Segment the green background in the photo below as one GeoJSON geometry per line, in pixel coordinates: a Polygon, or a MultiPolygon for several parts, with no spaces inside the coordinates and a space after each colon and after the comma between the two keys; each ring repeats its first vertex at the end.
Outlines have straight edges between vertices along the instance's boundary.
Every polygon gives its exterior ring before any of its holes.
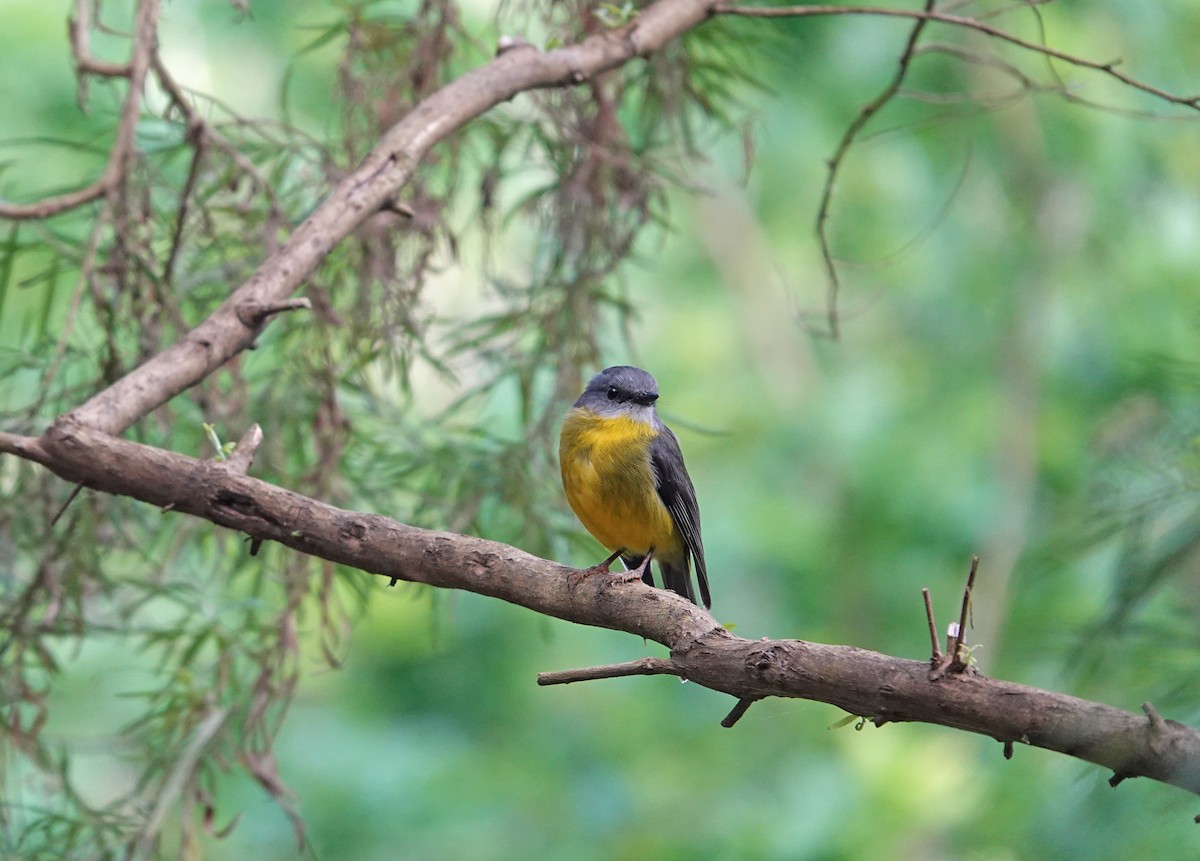
{"type": "MultiPolygon", "coordinates": [[[[916,59],[908,97],[887,108],[845,164],[830,227],[843,278],[841,340],[831,343],[805,331],[824,310],[826,282],[812,231],[827,159],[856,111],[892,74],[909,25],[858,17],[731,24],[751,48],[763,89],[744,86],[756,151],[748,176],[738,134],[710,134],[689,177],[702,190],[671,193],[671,228],[648,237],[623,279],[634,308],[631,350],[613,328],[605,361],[643,365],[660,380],[660,412],[677,431],[700,500],[716,618],[743,637],[800,637],[922,659],[929,653],[920,589],[929,586],[942,627],[955,612],[971,554],[982,557],[971,644],[984,674],[1072,693],[1134,711],[1149,699],[1167,716],[1196,724],[1198,577],[1187,565],[1137,591],[1138,562],[1191,514],[1200,257],[1200,141],[1194,116],[1124,90],[1101,76],[1003,51],[1039,82],[1059,76],[1074,100],[1020,89],[996,72],[929,54],[916,59]]],[[[662,650],[624,634],[580,628],[472,594],[440,594],[373,581],[362,618],[339,644],[336,670],[307,648],[302,681],[277,745],[281,774],[297,797],[317,859],[995,859],[1180,857],[1197,851],[1196,800],[1180,790],[1137,780],[1110,790],[1105,772],[1069,758],[1022,747],[1005,763],[998,742],[932,726],[830,727],[844,716],[825,704],[772,700],[756,704],[733,730],[718,726],[732,699],[667,677],[636,678],[541,689],[536,672],[632,659],[662,650]]],[[[337,12],[319,3],[252,3],[249,18],[222,2],[164,4],[163,53],[180,79],[251,117],[276,117],[285,73],[291,118],[317,135],[327,130],[335,45],[291,60],[337,12]]],[[[0,101],[0,195],[15,200],[72,187],[95,175],[96,152],[46,144],[45,139],[85,141],[103,152],[108,118],[83,117],[76,106],[61,4],[4,0],[0,45],[6,88],[24,95],[0,101]]],[[[1200,5],[1063,2],[1042,9],[1048,41],[1175,92],[1200,90],[1200,5]]],[[[137,712],[128,694],[154,682],[153,662],[117,636],[65,651],[50,733],[77,749],[74,771],[96,805],[129,786],[115,729],[137,712]]],[[[252,780],[236,772],[222,781],[215,828],[239,818],[229,837],[204,840],[205,858],[297,858],[289,820],[252,780]]],[[[61,320],[67,295],[9,288],[0,318],[0,346],[24,350],[43,315],[61,320]]],[[[467,318],[488,294],[469,246],[427,301],[440,320],[467,318]]],[[[172,576],[202,591],[238,560],[242,544],[231,536],[175,558],[172,576]]],[[[481,411],[488,422],[520,432],[514,400],[501,389],[481,411]]],[[[245,367],[265,379],[288,354],[270,336],[245,367]]],[[[417,372],[417,399],[435,406],[455,396],[453,385],[417,372]]],[[[500,263],[518,281],[534,253],[517,232],[500,263]]],[[[488,4],[467,7],[465,26],[485,42],[496,34],[488,4]]],[[[500,510],[480,530],[486,537],[519,543],[520,529],[500,510]]],[[[601,548],[584,539],[558,556],[580,566],[600,559],[601,548]]],[[[394,515],[368,494],[349,491],[347,507],[394,515]]],[[[370,420],[377,446],[391,445],[386,414],[370,420]]],[[[1032,14],[1000,20],[1036,40],[1032,14]]],[[[195,452],[195,427],[179,430],[176,448],[195,452]]],[[[347,469],[369,467],[351,441],[347,469]]],[[[23,399],[10,379],[4,412],[23,399]]],[[[557,519],[569,522],[565,501],[551,494],[557,519]]],[[[113,103],[101,86],[92,105],[113,103]]]]}

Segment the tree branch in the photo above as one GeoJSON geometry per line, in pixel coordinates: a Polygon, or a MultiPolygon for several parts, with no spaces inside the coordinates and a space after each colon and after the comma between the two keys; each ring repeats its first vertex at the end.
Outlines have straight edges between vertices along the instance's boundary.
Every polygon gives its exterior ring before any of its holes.
{"type": "MultiPolygon", "coordinates": [[[[27,204],[14,204],[0,201],[0,217],[18,220],[45,219],[93,201],[112,193],[123,181],[133,154],[135,133],[140,116],[146,76],[157,39],[159,0],[140,0],[136,15],[129,66],[118,67],[96,61],[87,53],[86,24],[78,19],[71,22],[70,32],[79,70],[129,78],[128,90],[107,164],[100,178],[81,189],[27,204]]],[[[80,2],[77,10],[86,4],[80,2]]]]}
{"type": "Polygon", "coordinates": [[[23,436],[6,432],[0,430],[0,453],[7,453],[48,466],[51,458],[42,447],[38,438],[23,436]]]}
{"type": "Polygon", "coordinates": [[[841,15],[860,15],[903,18],[937,22],[973,30],[1024,49],[1079,67],[1099,72],[1112,78],[1127,86],[1167,102],[1194,110],[1200,110],[1200,95],[1182,96],[1144,82],[1122,72],[1117,68],[1119,60],[1103,62],[1089,59],[1022,38],[978,19],[935,11],[863,6],[804,5],[785,7],[766,7],[740,6],[717,3],[713,8],[714,14],[772,18],[841,15]]]}
{"type": "Polygon", "coordinates": [[[430,148],[482,113],[522,92],[539,88],[574,85],[654,50],[709,18],[713,0],[661,0],[645,9],[628,25],[589,37],[582,42],[543,53],[530,46],[508,50],[433,93],[390,129],[364,160],[305,221],[299,225],[284,244],[208,318],[172,346],[131,371],[74,412],[79,421],[110,433],[118,433],[200,380],[253,343],[259,329],[245,326],[236,309],[249,305],[272,306],[287,298],[307,279],[333,247],[389,201],[410,179],[417,165],[430,148]]]}
{"type": "Polygon", "coordinates": [[[612,665],[539,673],[537,677],[537,685],[548,686],[602,679],[624,677],[635,675],[680,675],[679,671],[670,660],[651,657],[645,657],[638,660],[612,665]]]}
{"type": "MultiPolygon", "coordinates": [[[[792,640],[746,640],[727,632],[711,615],[677,595],[633,581],[580,572],[489,540],[413,527],[382,516],[347,511],[244,475],[258,437],[251,430],[232,463],[196,459],[112,437],[248,348],[272,314],[301,305],[288,301],[334,246],[395,197],[429,150],[474,118],[519,93],[537,88],[574,85],[652,51],[716,14],[779,16],[865,14],[933,21],[965,27],[1073,65],[1096,70],[1140,91],[1191,109],[1200,108],[1200,97],[1179,97],[1126,76],[1111,63],[1094,62],[1021,39],[978,20],[937,12],[865,7],[806,6],[758,9],[717,4],[711,0],[658,0],[627,25],[550,52],[519,44],[427,97],[386,134],[363,162],[213,314],[171,347],[142,364],[50,427],[39,439],[0,432],[0,450],[42,464],[65,480],[193,515],[248,535],[256,542],[275,541],[304,553],[397,580],[476,592],[576,623],[624,631],[668,646],[671,657],[558,675],[563,681],[626,674],[673,673],[740,700],[724,721],[731,726],[755,700],[770,696],[803,698],[829,703],[878,724],[918,720],[994,737],[1010,748],[1015,741],[1057,751],[1109,768],[1117,780],[1143,775],[1200,794],[1200,731],[1162,718],[1146,703],[1140,715],[1073,697],[965,673],[932,674],[928,662],[902,659],[854,648],[792,640]]],[[[153,45],[158,0],[140,0],[129,70],[129,91],[106,172],[95,186],[23,208],[0,205],[0,216],[39,218],[114,192],[124,179],[153,45]]]]}
{"type": "Polygon", "coordinates": [[[91,15],[91,5],[94,0],[76,0],[74,15],[68,19],[68,30],[76,66],[76,73],[80,80],[80,101],[83,102],[83,77],[87,74],[93,74],[105,77],[125,77],[130,75],[130,65],[113,63],[97,59],[92,55],[90,47],[91,15]]]}
{"type": "MultiPolygon", "coordinates": [[[[294,293],[335,245],[392,199],[409,180],[419,162],[433,146],[479,115],[527,90],[579,84],[600,73],[647,54],[717,14],[772,17],[847,14],[889,16],[945,23],[972,29],[1032,51],[1105,73],[1136,89],[1185,107],[1200,108],[1200,97],[1180,97],[1141,82],[1117,70],[1114,63],[1100,63],[1027,41],[976,19],[939,12],[866,7],[800,6],[764,8],[734,6],[709,0],[657,0],[626,26],[594,35],[576,44],[541,53],[529,44],[509,46],[490,61],[434,92],[387,132],[367,157],[261,266],[249,280],[236,289],[216,311],[174,345],[139,366],[88,401],[74,412],[82,422],[110,433],[118,433],[203,378],[252,344],[259,330],[240,321],[237,309],[252,304],[271,307],[294,293]]],[[[138,43],[130,69],[131,93],[140,90],[153,41],[138,43]]],[[[156,6],[155,0],[143,0],[138,17],[156,6]]]]}
{"type": "MultiPolygon", "coordinates": [[[[197,516],[261,540],[272,540],[315,556],[390,578],[495,597],[550,616],[582,624],[624,631],[668,646],[670,661],[635,662],[633,666],[672,673],[743,700],[726,719],[732,723],[753,700],[771,696],[811,699],[831,704],[877,723],[916,721],[942,725],[993,737],[1007,744],[1018,742],[1070,755],[1111,769],[1116,777],[1146,776],[1200,794],[1200,731],[1160,717],[1148,706],[1142,716],[1094,702],[972,674],[934,675],[927,661],[906,660],[855,648],[791,640],[747,640],[728,633],[711,615],[677,595],[634,581],[577,571],[496,542],[409,526],[385,517],[343,510],[242,474],[220,462],[199,460],[109,436],[66,416],[53,424],[36,447],[24,438],[0,435],[1,449],[37,460],[66,480],[197,516]]],[[[604,667],[599,677],[615,674],[604,667]]]]}
{"type": "MultiPolygon", "coordinates": [[[[928,19],[919,17],[911,29],[894,76],[874,98],[862,106],[854,119],[843,132],[833,156],[828,161],[826,178],[817,212],[816,230],[828,279],[826,318],[830,337],[836,340],[839,336],[838,295],[840,284],[828,229],[836,181],[839,173],[852,146],[873,116],[893,99],[904,82],[919,39],[928,19]]],[[[925,13],[932,12],[935,0],[926,0],[925,13]]]]}

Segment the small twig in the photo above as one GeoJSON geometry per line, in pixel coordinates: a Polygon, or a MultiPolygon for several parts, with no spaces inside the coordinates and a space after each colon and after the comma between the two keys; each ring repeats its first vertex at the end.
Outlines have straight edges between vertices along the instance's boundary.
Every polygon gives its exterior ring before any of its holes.
{"type": "Polygon", "coordinates": [[[209,712],[197,725],[181,754],[171,767],[158,790],[154,807],[137,837],[139,851],[149,854],[158,834],[172,807],[183,794],[187,785],[195,779],[197,766],[204,751],[217,738],[229,715],[230,708],[224,707],[209,712]]]}
{"type": "Polygon", "coordinates": [[[109,228],[112,210],[111,203],[106,201],[97,214],[89,234],[67,308],[65,320],[59,328],[59,333],[53,357],[43,373],[40,386],[39,407],[50,395],[54,383],[58,378],[58,372],[65,355],[83,299],[91,281],[102,237],[109,228]]]}
{"type": "Polygon", "coordinates": [[[269,303],[245,302],[237,306],[237,315],[240,321],[249,329],[257,329],[265,322],[266,318],[278,313],[300,309],[311,310],[312,306],[309,298],[302,297],[269,303]]]}
{"type": "Polygon", "coordinates": [[[223,461],[226,468],[238,474],[246,474],[263,440],[263,433],[259,424],[255,423],[250,426],[238,442],[233,452],[223,461]]]}
{"type": "Polygon", "coordinates": [[[730,728],[736,724],[754,702],[758,701],[762,697],[754,697],[748,698],[742,697],[728,714],[721,722],[721,726],[725,728],[730,728]]]}
{"type": "Polygon", "coordinates": [[[842,15],[860,15],[904,18],[938,22],[973,30],[1024,49],[1076,66],[1105,74],[1132,88],[1167,102],[1195,110],[1200,110],[1200,95],[1186,96],[1178,95],[1143,82],[1117,70],[1118,61],[1095,61],[1024,39],[975,18],[955,15],[929,9],[923,10],[877,7],[850,7],[823,5],[808,5],[785,7],[753,7],[718,4],[713,9],[713,13],[755,17],[796,17],[842,15]]]}
{"type": "MultiPolygon", "coordinates": [[[[871,118],[897,95],[904,81],[920,35],[927,23],[927,19],[918,18],[911,30],[904,50],[900,57],[897,71],[891,80],[876,97],[861,107],[855,118],[845,130],[832,157],[827,161],[827,172],[818,209],[816,230],[828,281],[828,289],[826,315],[829,336],[836,341],[839,335],[839,321],[837,305],[840,282],[828,230],[836,180],[849,151],[871,118]]],[[[925,13],[931,13],[935,0],[926,0],[925,13]]],[[[728,11],[735,7],[718,6],[716,11],[728,11]]]]}
{"type": "Polygon", "coordinates": [[[175,263],[181,247],[190,201],[198,180],[205,153],[206,140],[203,125],[190,125],[189,136],[193,142],[194,149],[183,188],[179,193],[175,223],[169,248],[159,281],[168,291],[172,284],[175,263]]]}
{"type": "Polygon", "coordinates": [[[537,677],[537,685],[542,686],[565,684],[576,682],[639,675],[681,675],[673,662],[668,659],[645,657],[637,660],[618,664],[539,673],[537,677]]]}
{"type": "MultiPolygon", "coordinates": [[[[156,41],[159,6],[158,0],[141,0],[137,9],[129,65],[121,74],[129,79],[128,91],[122,109],[115,137],[105,169],[99,179],[81,189],[26,204],[13,204],[0,201],[0,217],[12,219],[44,219],[81,206],[111,194],[122,185],[134,152],[136,128],[140,117],[146,77],[152,51],[156,41]]],[[[72,28],[72,39],[77,51],[80,44],[77,32],[81,27],[77,25],[72,28]]]]}
{"type": "Polygon", "coordinates": [[[22,458],[48,466],[52,461],[50,454],[44,449],[39,438],[26,436],[0,431],[0,454],[6,453],[15,455],[22,458]]]}
{"type": "Polygon", "coordinates": [[[269,205],[271,218],[279,219],[282,213],[274,186],[263,175],[252,161],[227,137],[203,117],[182,86],[174,79],[159,55],[155,53],[152,59],[152,68],[156,78],[177,109],[184,114],[189,128],[193,129],[198,141],[206,142],[223,152],[244,175],[264,194],[269,205]]]}
{"type": "Polygon", "coordinates": [[[936,667],[941,661],[943,657],[940,648],[939,635],[934,616],[929,588],[922,588],[922,592],[932,647],[931,660],[931,664],[936,667]]]}
{"type": "Polygon", "coordinates": [[[1014,744],[1012,740],[1007,740],[1003,742],[1003,755],[1005,760],[1011,760],[1014,752],[1014,744]]]}
{"type": "Polygon", "coordinates": [[[82,483],[77,483],[62,505],[52,518],[49,525],[51,528],[55,526],[70,505],[78,495],[84,486],[82,483]]]}
{"type": "Polygon", "coordinates": [[[83,74],[93,74],[106,77],[128,77],[130,73],[130,65],[109,62],[97,59],[91,54],[89,37],[92,0],[76,0],[74,15],[68,18],[68,28],[78,79],[78,99],[81,105],[85,102],[86,93],[83,74]]]}
{"type": "Polygon", "coordinates": [[[861,137],[862,130],[877,113],[899,94],[912,59],[918,53],[917,43],[926,24],[932,21],[970,29],[1029,51],[1079,67],[1103,73],[1130,87],[1171,103],[1200,111],[1200,96],[1181,96],[1142,82],[1117,70],[1118,61],[1096,61],[1054,49],[1044,44],[1023,39],[976,18],[949,14],[935,9],[935,0],[927,0],[922,10],[897,9],[871,6],[854,7],[850,6],[806,5],[783,7],[738,6],[718,2],[712,9],[712,13],[764,18],[842,15],[862,15],[904,18],[917,21],[910,31],[906,46],[899,59],[899,67],[891,80],[875,98],[863,105],[840,139],[833,155],[827,162],[827,171],[817,215],[816,232],[828,283],[825,316],[828,336],[837,340],[840,326],[837,304],[840,290],[840,278],[828,231],[836,181],[851,148],[861,137]]]}
{"type": "Polygon", "coordinates": [[[962,658],[961,654],[965,639],[965,633],[972,592],[979,563],[978,555],[973,555],[967,583],[964,589],[959,620],[949,639],[947,652],[951,660],[947,672],[959,672],[967,666],[966,662],[962,658]]]}
{"type": "Polygon", "coordinates": [[[1150,702],[1144,702],[1141,707],[1148,719],[1151,727],[1154,732],[1164,732],[1168,729],[1165,721],[1150,702]]]}
{"type": "Polygon", "coordinates": [[[16,204],[0,201],[0,217],[16,220],[41,220],[81,206],[104,197],[112,184],[108,171],[99,179],[81,189],[26,204],[16,204]]]}

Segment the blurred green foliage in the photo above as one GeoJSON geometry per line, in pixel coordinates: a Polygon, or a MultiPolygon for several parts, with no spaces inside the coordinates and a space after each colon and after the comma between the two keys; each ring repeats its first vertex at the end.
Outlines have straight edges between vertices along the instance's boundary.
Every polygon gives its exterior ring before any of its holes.
{"type": "MultiPolygon", "coordinates": [[[[943,625],[955,610],[971,553],[983,557],[972,641],[983,672],[1133,709],[1150,699],[1170,718],[1199,721],[1196,462],[1200,217],[1195,119],[1102,78],[942,28],[928,38],[1019,65],[1026,77],[1071,93],[1029,90],[1000,69],[931,50],[916,57],[904,94],[871,123],[840,175],[830,228],[843,279],[841,341],[812,338],[805,324],[825,312],[825,282],[812,230],[828,157],[857,108],[889,79],[910,25],[899,20],[836,18],[768,21],[718,20],[650,62],[629,68],[622,112],[630,162],[654,168],[616,179],[625,199],[567,195],[582,148],[555,138],[555,117],[585,110],[588,90],[523,96],[438,152],[412,192],[429,230],[408,233],[397,257],[364,230],[313,279],[329,312],[273,322],[257,350],[134,430],[141,440],[206,457],[205,422],[227,441],[257,420],[267,433],[255,474],[345,505],[434,527],[465,530],[583,565],[602,552],[574,524],[557,490],[553,435],[577,368],[631,361],[655,372],[700,497],[717,617],[743,636],[804,637],[921,658],[928,650],[919,589],[930,586],[943,625]],[[596,240],[593,206],[619,213],[607,243],[596,240]],[[693,65],[694,94],[670,84],[682,61],[693,65]]],[[[767,700],[726,731],[727,697],[661,677],[537,689],[536,671],[632,659],[657,649],[621,634],[573,627],[472,595],[440,594],[310,565],[273,546],[251,560],[239,538],[129,502],[81,497],[49,539],[44,525],[71,490],[8,458],[0,461],[0,587],[7,602],[20,593],[50,546],[89,574],[68,597],[92,632],[48,642],[35,683],[48,694],[47,756],[72,751],[67,774],[93,810],[123,796],[186,731],[172,711],[212,696],[234,711],[263,660],[287,662],[299,685],[274,747],[317,859],[1008,859],[1176,857],[1194,846],[1194,799],[1166,786],[1132,781],[1110,791],[1099,769],[1022,747],[1005,763],[998,743],[925,725],[829,729],[843,716],[825,705],[767,700]],[[303,591],[299,652],[290,656],[235,649],[251,624],[269,641],[274,609],[303,591]],[[116,584],[127,603],[96,607],[91,588],[116,584]]],[[[433,7],[404,3],[199,3],[166,3],[162,52],[181,81],[266,126],[228,126],[270,179],[285,221],[303,217],[336,172],[363,154],[382,118],[354,112],[348,92],[395,77],[420,89],[438,84],[401,48],[342,62],[349,21],[363,37],[446,26],[449,75],[482,61],[500,31],[548,43],[574,33],[569,6],[467,4],[458,21],[404,23],[433,7]]],[[[0,274],[0,428],[31,433],[155,345],[85,309],[63,344],[86,219],[0,227],[7,262],[0,274]]],[[[7,82],[26,96],[0,101],[0,196],[22,200],[87,182],[102,161],[121,89],[93,83],[88,116],[79,112],[58,5],[8,0],[0,40],[7,82]]],[[[1017,10],[999,20],[1023,36],[1104,61],[1163,88],[1195,92],[1200,9],[1096,1],[1017,10]]],[[[296,858],[289,817],[244,770],[211,772],[214,818],[199,847],[207,858],[296,858]]],[[[179,313],[155,330],[163,343],[200,317],[266,253],[254,236],[197,250],[176,265],[179,313]]],[[[56,784],[5,751],[4,857],[54,857],[65,819],[34,844],[17,842],[56,784]]],[[[178,126],[144,123],[138,138],[169,184],[183,182],[178,126]]],[[[217,218],[237,219],[235,195],[213,186],[217,218]]],[[[97,54],[121,57],[120,38],[96,36],[97,54]]],[[[118,846],[121,824],[90,823],[118,846]]],[[[121,3],[104,4],[110,24],[128,20],[121,3]]]]}

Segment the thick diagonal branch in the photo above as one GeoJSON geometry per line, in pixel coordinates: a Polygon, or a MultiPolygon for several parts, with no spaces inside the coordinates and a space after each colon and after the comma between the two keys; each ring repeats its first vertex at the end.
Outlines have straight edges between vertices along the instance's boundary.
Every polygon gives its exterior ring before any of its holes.
{"type": "MultiPolygon", "coordinates": [[[[596,75],[654,51],[717,14],[796,16],[842,14],[901,16],[965,27],[1034,51],[1110,75],[1126,85],[1189,108],[1200,107],[1197,98],[1177,96],[1145,84],[1116,70],[1115,64],[1092,61],[1026,41],[974,19],[926,11],[909,11],[870,7],[805,6],[770,9],[734,6],[713,0],[659,0],[640,11],[631,24],[591,36],[577,44],[543,52],[526,43],[514,43],[489,62],[435,91],[388,131],[365,159],[253,274],[207,318],[181,340],[125,375],[74,412],[79,421],[110,433],[118,433],[203,378],[254,342],[259,327],[246,325],[244,308],[274,306],[296,292],[333,247],[382,207],[388,206],[432,147],[481,114],[523,92],[540,88],[581,84],[596,75]]],[[[131,77],[131,87],[143,72],[139,67],[131,77]]],[[[149,9],[153,0],[144,0],[142,9],[149,9]]]]}
{"type": "Polygon", "coordinates": [[[273,255],[210,316],[178,342],[124,376],[74,411],[79,421],[109,433],[118,433],[200,380],[253,343],[259,328],[246,325],[238,309],[276,305],[297,290],[335,245],[388,202],[409,180],[417,164],[433,146],[489,109],[529,89],[580,84],[595,75],[653,51],[708,18],[713,0],[661,0],[640,12],[633,23],[591,37],[579,43],[543,53],[529,45],[505,51],[490,62],[466,74],[426,98],[386,134],[368,156],[294,232],[273,255]]]}

